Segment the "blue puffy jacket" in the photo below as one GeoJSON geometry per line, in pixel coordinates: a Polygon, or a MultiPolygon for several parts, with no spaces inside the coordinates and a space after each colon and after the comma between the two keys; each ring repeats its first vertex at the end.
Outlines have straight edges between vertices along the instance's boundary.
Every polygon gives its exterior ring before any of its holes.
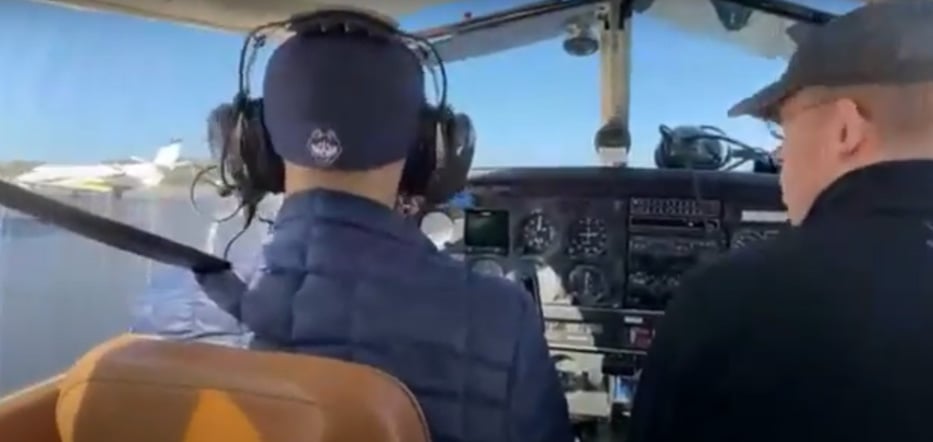
{"type": "Polygon", "coordinates": [[[243,321],[254,334],[254,347],[321,355],[371,365],[396,376],[412,390],[424,410],[434,442],[486,441],[567,442],[572,440],[567,405],[543,335],[542,323],[532,298],[521,288],[503,279],[479,275],[468,271],[465,265],[438,251],[416,226],[380,204],[343,193],[317,190],[286,197],[280,210],[269,242],[264,249],[265,264],[248,288],[231,273],[199,276],[204,292],[243,321]]]}

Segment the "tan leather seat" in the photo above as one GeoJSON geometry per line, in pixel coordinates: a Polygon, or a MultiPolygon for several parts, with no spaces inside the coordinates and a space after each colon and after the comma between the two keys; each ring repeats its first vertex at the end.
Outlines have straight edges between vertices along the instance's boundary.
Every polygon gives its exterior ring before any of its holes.
{"type": "Polygon", "coordinates": [[[61,377],[55,377],[0,398],[0,441],[7,442],[60,442],[55,420],[55,409],[58,396],[58,385],[61,377]]]}
{"type": "Polygon", "coordinates": [[[243,350],[211,345],[163,341],[126,335],[101,345],[80,359],[62,380],[56,414],[62,442],[97,442],[114,441],[153,442],[427,442],[429,437],[422,413],[411,393],[396,379],[372,367],[319,357],[243,350]]]}

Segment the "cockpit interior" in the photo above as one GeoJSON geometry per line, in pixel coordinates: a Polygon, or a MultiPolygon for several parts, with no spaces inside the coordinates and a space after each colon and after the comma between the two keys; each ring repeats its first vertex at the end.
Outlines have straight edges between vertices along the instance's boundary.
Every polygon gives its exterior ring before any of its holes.
{"type": "MultiPolygon", "coordinates": [[[[594,20],[597,37],[581,32],[568,36],[564,50],[596,53],[574,43],[596,44],[605,56],[600,65],[604,99],[603,123],[593,143],[604,165],[579,167],[473,168],[465,189],[448,203],[416,210],[409,216],[436,246],[478,273],[514,281],[536,302],[544,325],[544,332],[578,431],[578,440],[595,440],[584,436],[625,422],[630,414],[639,376],[658,327],[686,274],[721,255],[780,235],[788,226],[777,177],[781,164],[771,151],[748,146],[714,128],[703,126],[662,127],[654,158],[656,168],[629,167],[612,155],[626,153],[633,143],[628,132],[627,73],[627,49],[603,50],[626,31],[621,7],[647,9],[654,1],[607,2],[583,1],[544,1],[485,18],[468,18],[456,25],[428,30],[425,35],[457,60],[491,53],[484,45],[519,21],[539,23],[549,16],[560,18],[557,33],[565,32],[564,19],[581,11],[594,20]],[[748,170],[736,171],[739,164],[750,164],[748,170]]],[[[156,261],[198,271],[229,267],[230,263],[150,233],[98,219],[0,182],[0,203],[89,238],[156,261]]],[[[227,16],[199,5],[220,5],[223,1],[189,2],[141,2],[137,12],[128,1],[50,0],[80,7],[98,7],[112,3],[110,10],[240,31],[266,19],[243,12],[256,13],[255,2],[229,1],[239,7],[227,16]]],[[[748,12],[761,11],[759,18],[807,21],[818,25],[832,16],[790,1],[715,0],[716,11],[748,12]]],[[[171,367],[190,375],[189,367],[174,363],[171,367]]],[[[11,421],[9,412],[0,419],[0,428],[11,421]]],[[[773,52],[786,53],[783,38],[773,52]]],[[[47,414],[55,402],[39,404],[47,414]]],[[[160,357],[174,349],[157,348],[160,357]]],[[[623,440],[616,428],[611,440],[623,440]]],[[[274,11],[273,18],[293,11],[274,11]]],[[[120,360],[138,369],[130,358],[120,360]]],[[[405,398],[403,388],[393,393],[405,398]]]]}
{"type": "Polygon", "coordinates": [[[637,378],[657,324],[684,274],[716,256],[778,235],[787,224],[776,175],[676,169],[624,169],[597,167],[536,168],[478,172],[471,178],[466,192],[454,204],[424,213],[420,219],[422,230],[438,245],[479,273],[510,279],[523,286],[540,307],[549,343],[575,418],[581,420],[621,417],[629,412],[637,378]]]}

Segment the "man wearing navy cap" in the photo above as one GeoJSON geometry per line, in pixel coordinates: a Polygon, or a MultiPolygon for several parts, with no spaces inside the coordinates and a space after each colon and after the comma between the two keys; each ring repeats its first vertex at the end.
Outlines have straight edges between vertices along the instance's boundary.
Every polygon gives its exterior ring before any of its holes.
{"type": "Polygon", "coordinates": [[[779,124],[783,130],[781,186],[793,229],[776,239],[738,252],[690,276],[674,299],[652,348],[636,395],[630,441],[639,442],[670,441],[762,442],[773,441],[933,441],[930,406],[933,402],[933,353],[930,346],[933,330],[933,1],[891,1],[863,6],[821,27],[796,27],[788,31],[798,46],[780,80],[732,108],[730,116],[749,115],[779,124]]]}
{"type": "Polygon", "coordinates": [[[285,197],[264,253],[265,265],[241,303],[242,321],[256,334],[252,346],[327,356],[375,366],[399,378],[414,392],[426,415],[433,440],[439,442],[470,441],[567,441],[572,440],[566,402],[544,338],[542,324],[531,296],[509,281],[470,273],[463,264],[438,251],[419,229],[393,210],[405,162],[419,136],[425,100],[423,71],[419,60],[401,43],[357,38],[349,35],[297,35],[277,47],[269,62],[264,81],[264,120],[272,146],[285,162],[285,197]]]}

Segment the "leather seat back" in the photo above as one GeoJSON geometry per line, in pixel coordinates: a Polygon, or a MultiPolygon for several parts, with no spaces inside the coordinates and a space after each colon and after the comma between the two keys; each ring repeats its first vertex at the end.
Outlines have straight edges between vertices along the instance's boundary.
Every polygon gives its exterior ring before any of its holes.
{"type": "Polygon", "coordinates": [[[78,361],[62,381],[57,410],[57,421],[63,442],[135,441],[139,442],[348,442],[352,441],[425,442],[430,440],[423,415],[412,394],[396,379],[374,368],[332,359],[302,355],[244,350],[206,344],[172,342],[126,335],[98,346],[78,361]]]}
{"type": "Polygon", "coordinates": [[[55,412],[60,377],[56,376],[0,398],[0,439],[4,442],[60,442],[59,435],[56,429],[55,412]]]}

